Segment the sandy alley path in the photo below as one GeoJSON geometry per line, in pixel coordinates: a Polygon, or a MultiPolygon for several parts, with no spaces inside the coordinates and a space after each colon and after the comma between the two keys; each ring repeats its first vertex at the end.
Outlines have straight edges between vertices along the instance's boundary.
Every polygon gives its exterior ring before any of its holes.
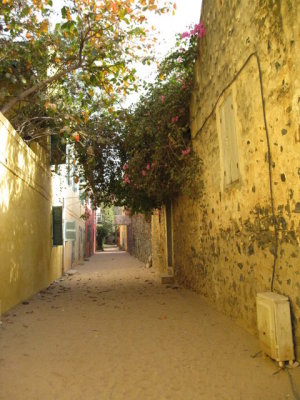
{"type": "Polygon", "coordinates": [[[0,330],[0,399],[7,400],[172,400],[222,399],[235,400],[297,399],[296,391],[300,394],[300,368],[274,374],[278,369],[277,364],[268,359],[264,361],[259,354],[259,345],[257,339],[245,332],[205,302],[202,297],[186,289],[159,285],[157,274],[124,252],[106,252],[97,254],[89,261],[77,268],[77,273],[53,284],[47,289],[3,315],[0,330]],[[291,376],[293,384],[294,394],[290,380],[291,376]]]}

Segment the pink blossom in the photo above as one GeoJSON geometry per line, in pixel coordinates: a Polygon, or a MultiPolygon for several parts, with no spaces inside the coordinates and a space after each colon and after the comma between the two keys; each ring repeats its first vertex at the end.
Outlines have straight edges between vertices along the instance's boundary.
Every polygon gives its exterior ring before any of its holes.
{"type": "Polygon", "coordinates": [[[200,38],[206,35],[206,31],[204,25],[202,21],[201,20],[199,24],[195,24],[193,29],[190,30],[190,32],[183,32],[181,36],[182,38],[183,39],[188,38],[191,36],[197,35],[198,37],[199,38],[200,38]]]}
{"type": "Polygon", "coordinates": [[[192,35],[196,35],[197,33],[198,38],[199,38],[203,37],[206,33],[206,32],[203,22],[198,23],[200,24],[195,24],[194,29],[190,32],[192,35]]]}
{"type": "Polygon", "coordinates": [[[145,176],[146,175],[146,171],[144,170],[141,171],[142,176],[145,176]]]}
{"type": "Polygon", "coordinates": [[[150,170],[150,164],[147,164],[146,169],[149,170],[150,170]]]}
{"type": "Polygon", "coordinates": [[[190,37],[190,33],[188,32],[183,32],[181,36],[182,39],[190,37]]]}
{"type": "Polygon", "coordinates": [[[165,101],[165,96],[163,95],[161,95],[160,98],[161,103],[164,103],[165,101]]]}
{"type": "Polygon", "coordinates": [[[130,183],[130,180],[127,174],[125,174],[124,177],[124,182],[128,184],[130,183]]]}
{"type": "Polygon", "coordinates": [[[124,172],[127,168],[128,170],[128,165],[129,164],[125,163],[122,168],[123,168],[124,172]]]}
{"type": "Polygon", "coordinates": [[[182,155],[188,155],[190,153],[191,149],[189,148],[185,149],[187,150],[182,150],[182,155]]]}
{"type": "Polygon", "coordinates": [[[180,63],[184,61],[183,60],[182,57],[179,57],[177,61],[180,63]]]}
{"type": "Polygon", "coordinates": [[[172,117],[171,122],[174,123],[176,122],[176,118],[174,117],[172,117]]]}
{"type": "Polygon", "coordinates": [[[179,118],[178,114],[175,118],[176,123],[177,122],[179,118]]]}
{"type": "Polygon", "coordinates": [[[186,89],[186,85],[184,83],[181,87],[182,90],[186,89]]]}

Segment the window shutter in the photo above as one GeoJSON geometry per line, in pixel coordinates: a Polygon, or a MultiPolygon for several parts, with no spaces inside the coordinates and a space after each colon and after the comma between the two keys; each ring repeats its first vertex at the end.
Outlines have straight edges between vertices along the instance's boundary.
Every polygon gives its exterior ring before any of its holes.
{"type": "Polygon", "coordinates": [[[225,100],[220,110],[220,116],[221,136],[223,152],[224,172],[224,182],[226,186],[238,180],[239,176],[238,152],[237,143],[235,121],[233,106],[232,94],[230,94],[225,100]]]}
{"type": "Polygon", "coordinates": [[[52,234],[53,246],[58,246],[63,245],[63,239],[62,218],[62,206],[56,206],[52,208],[52,234]]]}
{"type": "Polygon", "coordinates": [[[75,241],[76,239],[76,222],[74,221],[66,221],[65,226],[65,240],[75,241]]]}

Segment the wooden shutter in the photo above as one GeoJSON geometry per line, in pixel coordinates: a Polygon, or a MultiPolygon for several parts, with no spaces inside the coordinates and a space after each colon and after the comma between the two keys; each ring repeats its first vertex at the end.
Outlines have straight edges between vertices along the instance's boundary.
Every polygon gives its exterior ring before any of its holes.
{"type": "Polygon", "coordinates": [[[62,217],[62,206],[56,206],[52,208],[52,232],[53,246],[56,246],[63,245],[63,238],[62,217]]]}
{"type": "Polygon", "coordinates": [[[229,94],[225,100],[220,109],[220,117],[221,135],[223,154],[224,180],[225,186],[226,186],[238,180],[239,180],[238,148],[237,145],[236,131],[233,104],[232,94],[229,94]]]}

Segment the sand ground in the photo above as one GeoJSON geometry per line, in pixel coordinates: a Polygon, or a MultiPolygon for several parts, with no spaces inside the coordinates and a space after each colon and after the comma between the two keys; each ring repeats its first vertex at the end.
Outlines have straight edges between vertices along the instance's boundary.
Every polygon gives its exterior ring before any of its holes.
{"type": "Polygon", "coordinates": [[[259,400],[300,399],[300,368],[278,372],[277,363],[261,357],[258,340],[237,326],[228,318],[218,312],[200,296],[183,288],[161,285],[155,272],[124,252],[110,252],[97,254],[82,266],[76,267],[77,273],[60,280],[22,304],[3,315],[0,330],[0,400],[196,400],[200,399],[211,400],[259,400]]]}

